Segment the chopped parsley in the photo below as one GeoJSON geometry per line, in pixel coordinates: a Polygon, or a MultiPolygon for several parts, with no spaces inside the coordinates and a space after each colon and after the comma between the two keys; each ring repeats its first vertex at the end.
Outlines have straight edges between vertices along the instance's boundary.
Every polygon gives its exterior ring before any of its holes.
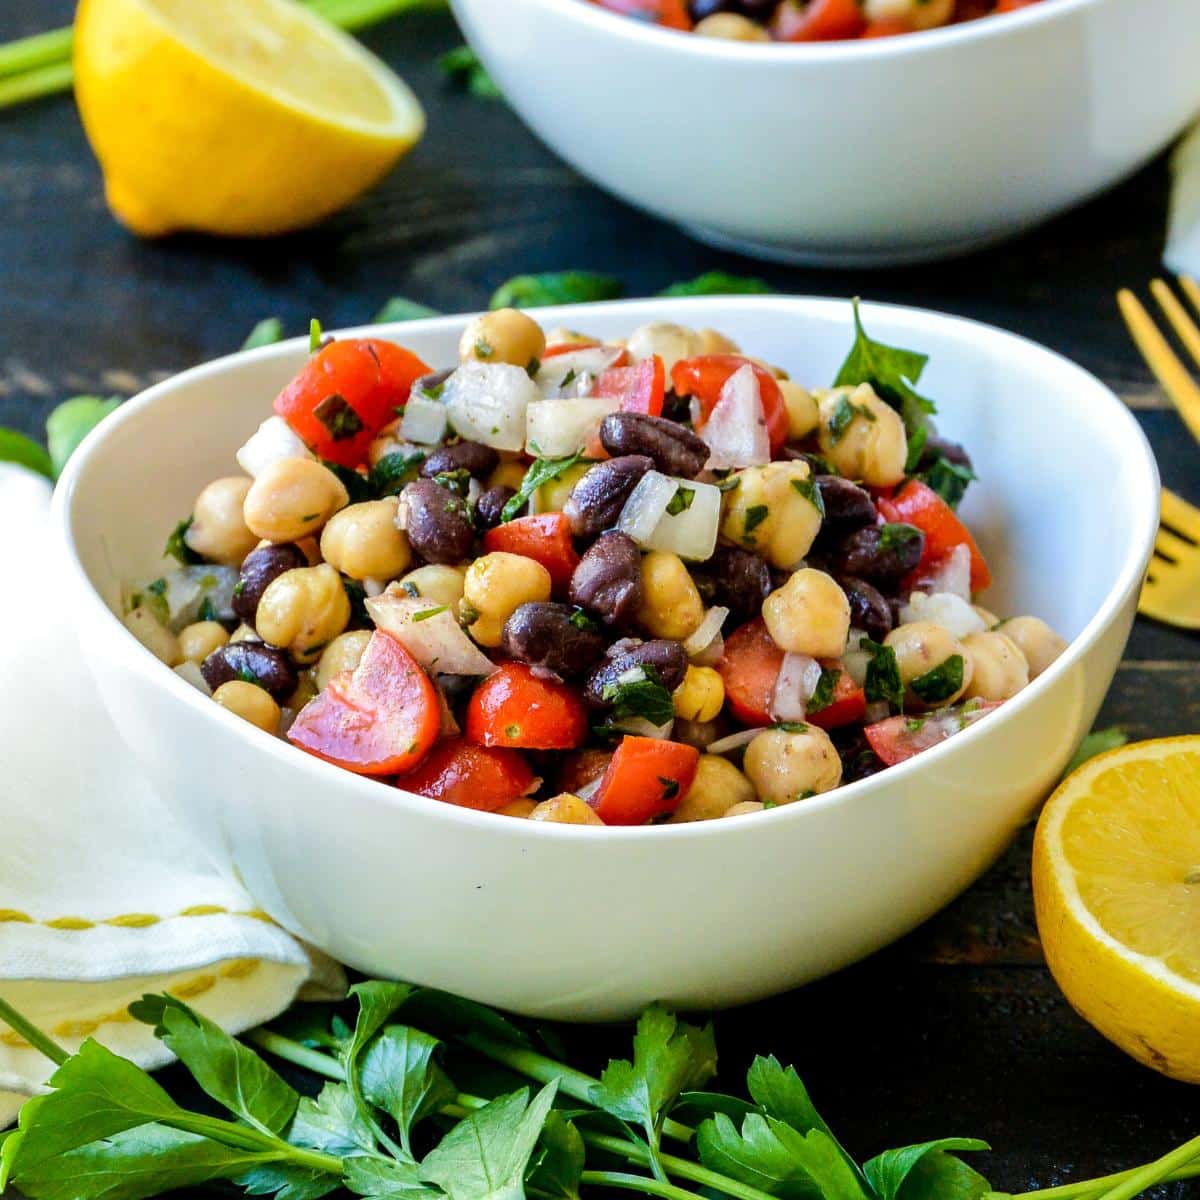
{"type": "Polygon", "coordinates": [[[582,608],[576,608],[569,618],[569,623],[578,630],[589,632],[598,632],[600,628],[599,624],[592,618],[582,608]]]}
{"type": "Polygon", "coordinates": [[[842,673],[840,669],[834,668],[823,668],[817,685],[806,707],[809,714],[816,713],[828,708],[833,701],[836,687],[842,673]]]}
{"type": "Polygon", "coordinates": [[[539,372],[541,367],[541,359],[535,355],[529,361],[526,365],[526,372],[530,379],[535,379],[539,372]]]}
{"type": "Polygon", "coordinates": [[[953,462],[944,454],[939,452],[930,465],[915,476],[921,480],[941,497],[953,510],[961,501],[969,484],[978,477],[967,465],[953,462]]]}
{"type": "Polygon", "coordinates": [[[683,486],[679,486],[667,505],[665,510],[668,515],[675,516],[690,509],[694,500],[695,489],[683,486]]]}
{"type": "Polygon", "coordinates": [[[238,680],[257,686],[262,686],[259,676],[248,667],[244,665],[238,668],[237,674],[238,680]]]}
{"type": "Polygon", "coordinates": [[[433,482],[456,493],[460,496],[466,496],[471,478],[470,472],[465,468],[460,467],[450,471],[437,473],[433,478],[433,482]]]}
{"type": "Polygon", "coordinates": [[[458,614],[458,620],[461,626],[468,626],[473,624],[480,619],[481,614],[479,610],[464,599],[460,602],[458,614]]]}
{"type": "Polygon", "coordinates": [[[486,340],[482,338],[478,338],[474,344],[474,351],[477,358],[485,360],[490,359],[494,356],[495,352],[494,347],[486,340]]]}
{"type": "Polygon", "coordinates": [[[859,643],[860,649],[871,653],[871,660],[868,665],[864,683],[865,696],[868,702],[885,701],[894,707],[902,709],[904,690],[895,653],[891,647],[878,643],[867,637],[862,637],[859,643]]]}
{"type": "Polygon", "coordinates": [[[835,445],[844,437],[849,427],[858,415],[870,422],[876,422],[876,416],[867,405],[852,402],[848,396],[841,396],[827,424],[831,442],[835,445]]]}
{"type": "Polygon", "coordinates": [[[313,414],[321,423],[335,442],[351,439],[363,431],[365,427],[358,413],[340,393],[333,393],[320,402],[313,410],[313,414]]]}
{"type": "Polygon", "coordinates": [[[412,618],[412,622],[422,622],[448,611],[448,605],[440,605],[414,614],[412,618]]]}
{"type": "Polygon", "coordinates": [[[205,596],[200,605],[198,610],[197,617],[198,621],[203,622],[218,621],[218,613],[210,597],[205,596]]]}
{"type": "Polygon", "coordinates": [[[640,716],[656,726],[664,725],[674,717],[674,709],[671,694],[662,683],[655,668],[648,664],[643,664],[628,672],[629,677],[624,682],[618,680],[608,684],[602,689],[601,697],[603,701],[612,705],[614,717],[619,720],[640,716]]]}
{"type": "Polygon", "coordinates": [[[750,506],[746,509],[744,517],[744,536],[752,541],[754,540],[754,532],[767,518],[769,514],[769,507],[764,504],[750,506]]]}
{"type": "Polygon", "coordinates": [[[964,676],[964,660],[962,655],[956,654],[950,656],[938,666],[911,681],[910,686],[914,694],[927,703],[934,704],[948,700],[962,689],[964,676]]]}
{"type": "Polygon", "coordinates": [[[441,400],[448,378],[427,386],[422,386],[418,394],[430,400],[437,401],[441,400]]]}
{"type": "Polygon", "coordinates": [[[807,732],[810,726],[803,722],[781,722],[773,725],[770,728],[792,734],[797,734],[807,732]]]}
{"type": "Polygon", "coordinates": [[[368,480],[370,490],[375,494],[382,497],[398,494],[406,484],[415,478],[419,467],[426,457],[425,453],[420,451],[408,452],[397,451],[384,456],[371,468],[368,480]]]}
{"type": "Polygon", "coordinates": [[[680,784],[678,780],[671,778],[661,776],[657,776],[657,781],[663,786],[662,800],[673,800],[680,793],[680,784]]]}
{"type": "Polygon", "coordinates": [[[321,323],[317,318],[313,317],[310,321],[309,340],[309,346],[310,354],[314,354],[320,349],[322,340],[322,327],[321,323]]]}
{"type": "Polygon", "coordinates": [[[577,376],[577,373],[574,368],[570,368],[559,384],[560,389],[564,389],[576,380],[577,376]]]}
{"type": "Polygon", "coordinates": [[[740,476],[736,474],[727,474],[718,480],[715,485],[721,493],[727,493],[732,491],[739,487],[741,480],[740,476]]]}
{"type": "Polygon", "coordinates": [[[194,521],[194,516],[190,514],[175,526],[167,540],[164,550],[164,555],[174,558],[182,565],[198,564],[203,558],[187,545],[186,536],[194,521]]]}
{"type": "Polygon", "coordinates": [[[346,489],[351,503],[358,503],[372,498],[373,494],[369,477],[355,470],[327,460],[321,460],[323,466],[336,476],[346,489]]]}
{"type": "Polygon", "coordinates": [[[370,624],[370,618],[365,606],[366,595],[364,586],[357,581],[343,577],[343,586],[350,605],[352,625],[366,625],[370,624]]]}
{"type": "Polygon", "coordinates": [[[516,518],[538,488],[544,484],[560,477],[568,471],[582,459],[582,453],[578,452],[563,458],[538,458],[529,467],[516,494],[508,500],[501,511],[501,521],[506,523],[516,518]]]}
{"type": "Polygon", "coordinates": [[[819,489],[812,478],[792,480],[792,487],[816,508],[823,520],[826,514],[824,501],[819,489]]]}
{"type": "Polygon", "coordinates": [[[888,523],[881,526],[879,532],[878,551],[883,552],[889,552],[895,550],[904,550],[915,544],[920,545],[924,543],[924,533],[916,527],[905,523],[888,523]]]}

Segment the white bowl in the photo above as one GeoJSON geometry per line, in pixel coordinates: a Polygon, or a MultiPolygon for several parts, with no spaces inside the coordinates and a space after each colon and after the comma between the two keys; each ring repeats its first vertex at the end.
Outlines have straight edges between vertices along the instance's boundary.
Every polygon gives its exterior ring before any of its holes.
{"type": "MultiPolygon", "coordinates": [[[[209,479],[235,470],[232,454],[308,354],[301,340],[205,364],[147,390],[94,431],[72,459],[55,496],[57,527],[68,548],[81,643],[118,728],[175,810],[281,925],[364,972],[413,980],[526,1013],[573,1019],[615,1018],[658,998],[683,1006],[725,1006],[762,997],[833,971],[910,930],[967,886],[992,862],[1049,789],[1096,714],[1125,645],[1157,523],[1157,476],[1151,452],[1135,421],[1112,393],[1086,372],[1035,344],[979,324],[912,309],[866,304],[865,324],[875,338],[932,354],[922,388],[942,402],[941,429],[969,446],[979,473],[964,506],[998,580],[986,602],[1001,613],[1038,613],[1074,640],[1057,664],[994,714],[916,759],[829,794],[750,817],[691,825],[595,829],[521,822],[438,803],[339,770],[249,726],[203,697],[138,644],[117,620],[121,582],[158,571],[165,536],[209,479]]],[[[814,386],[830,381],[851,339],[850,308],[845,301],[767,297],[726,300],[646,300],[542,310],[540,318],[614,338],[655,317],[719,328],[814,386]]],[[[454,361],[464,316],[371,329],[404,343],[435,365],[454,361]]]]}
{"type": "Polygon", "coordinates": [[[774,45],[737,43],[667,31],[572,0],[451,0],[462,30],[517,112],[550,147],[591,180],[640,208],[682,225],[700,239],[766,258],[820,265],[884,265],[951,255],[1015,234],[1099,192],[1138,169],[1173,138],[1200,108],[1200,5],[1194,0],[1049,0],[1012,14],[933,31],[871,41],[774,45]]]}

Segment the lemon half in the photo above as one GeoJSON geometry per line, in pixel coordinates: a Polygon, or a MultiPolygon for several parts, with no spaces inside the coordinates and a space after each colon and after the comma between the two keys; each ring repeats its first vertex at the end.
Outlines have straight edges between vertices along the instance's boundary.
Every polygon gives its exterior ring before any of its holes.
{"type": "Polygon", "coordinates": [[[424,133],[424,113],[408,87],[356,40],[291,0],[80,0],[75,29],[76,96],[87,134],[104,172],[107,198],[113,213],[133,231],[148,237],[186,229],[229,235],[270,235],[304,227],[334,212],[379,180],[424,133]]]}
{"type": "Polygon", "coordinates": [[[1200,736],[1149,741],[1123,747],[1091,760],[1065,780],[1050,799],[1039,821],[1034,848],[1033,879],[1039,931],[1050,970],[1072,1006],[1105,1036],[1141,1062],[1173,1078],[1200,1083],[1200,736]]]}

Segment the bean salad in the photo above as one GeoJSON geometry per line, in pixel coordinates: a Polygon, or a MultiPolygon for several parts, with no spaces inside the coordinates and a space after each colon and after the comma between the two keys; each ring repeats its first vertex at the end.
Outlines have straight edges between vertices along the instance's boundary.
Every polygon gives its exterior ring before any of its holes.
{"type": "Polygon", "coordinates": [[[166,543],[177,567],[127,588],[125,624],[146,647],[226,710],[328,762],[439,801],[520,818],[585,825],[683,822],[748,814],[807,799],[906,760],[983,718],[1049,666],[1067,643],[1034,615],[1003,620],[974,600],[992,579],[986,560],[955,510],[975,474],[966,451],[936,434],[932,403],[915,391],[925,356],[870,340],[855,309],[855,343],[832,388],[810,390],[716,331],[652,322],[611,343],[565,328],[546,333],[530,315],[510,308],[481,315],[463,330],[457,366],[438,371],[384,338],[316,339],[310,358],[236,456],[241,472],[209,482],[166,543]]]}

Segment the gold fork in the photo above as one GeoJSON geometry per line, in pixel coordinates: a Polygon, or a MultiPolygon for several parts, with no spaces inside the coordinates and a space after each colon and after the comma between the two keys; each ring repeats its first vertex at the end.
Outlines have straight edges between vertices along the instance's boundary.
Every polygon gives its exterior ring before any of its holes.
{"type": "MultiPolygon", "coordinates": [[[[1183,628],[1200,629],[1200,510],[1167,488],[1161,490],[1160,526],[1155,543],[1155,550],[1139,600],[1139,611],[1155,619],[1183,628]]],[[[1119,306],[1136,346],[1199,443],[1200,439],[1200,390],[1184,363],[1179,359],[1140,301],[1128,288],[1117,293],[1119,306]]],[[[1200,329],[1165,282],[1156,278],[1149,289],[1192,360],[1200,364],[1200,329]]],[[[1200,312],[1200,287],[1195,280],[1181,275],[1179,285],[1193,306],[1200,312]]]]}

